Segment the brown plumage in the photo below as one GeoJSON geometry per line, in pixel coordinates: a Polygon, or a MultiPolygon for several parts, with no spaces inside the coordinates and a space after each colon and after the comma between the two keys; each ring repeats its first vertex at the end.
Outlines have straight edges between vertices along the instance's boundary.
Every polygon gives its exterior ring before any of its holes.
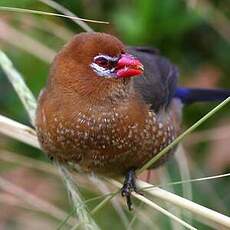
{"type": "MultiPolygon", "coordinates": [[[[110,176],[119,176],[124,175],[131,169],[139,168],[175,139],[179,131],[180,117],[180,102],[176,99],[171,100],[154,111],[151,104],[147,103],[133,79],[145,76],[139,76],[143,71],[140,62],[132,56],[127,55],[125,46],[113,36],[101,33],[83,33],[76,36],[59,52],[54,61],[51,69],[47,85],[39,97],[36,121],[37,132],[41,146],[47,154],[63,162],[71,162],[77,165],[81,171],[98,173],[110,176]],[[117,69],[118,63],[122,57],[127,66],[120,61],[121,69],[117,69]],[[111,59],[108,63],[103,58],[111,59]],[[132,74],[136,74],[133,78],[132,74]]],[[[165,160],[161,159],[153,166],[155,167],[165,160]]]]}

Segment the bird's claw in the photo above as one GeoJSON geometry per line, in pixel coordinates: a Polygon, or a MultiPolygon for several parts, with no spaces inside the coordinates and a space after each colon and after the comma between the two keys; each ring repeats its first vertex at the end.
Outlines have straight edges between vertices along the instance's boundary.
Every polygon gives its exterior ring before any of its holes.
{"type": "Polygon", "coordinates": [[[126,198],[127,205],[129,210],[132,210],[132,206],[131,195],[132,191],[134,191],[134,189],[131,184],[129,184],[125,183],[122,188],[121,190],[121,194],[123,197],[127,197],[126,198]]]}
{"type": "Polygon", "coordinates": [[[136,185],[135,175],[135,171],[134,170],[130,170],[127,174],[125,178],[124,184],[122,188],[121,189],[121,195],[124,197],[126,197],[126,200],[128,208],[131,212],[132,209],[132,205],[131,194],[133,191],[141,195],[144,195],[138,191],[136,185]]]}
{"type": "Polygon", "coordinates": [[[51,161],[55,160],[53,159],[55,158],[51,155],[48,155],[48,159],[51,161]]]}

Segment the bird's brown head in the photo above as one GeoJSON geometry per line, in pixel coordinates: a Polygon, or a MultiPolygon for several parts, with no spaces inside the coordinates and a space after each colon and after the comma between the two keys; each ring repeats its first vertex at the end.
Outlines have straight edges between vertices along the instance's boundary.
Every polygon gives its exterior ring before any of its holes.
{"type": "Polygon", "coordinates": [[[143,65],[138,59],[127,53],[125,47],[120,40],[111,35],[103,33],[82,33],[75,36],[59,53],[55,59],[51,71],[49,81],[51,85],[56,83],[61,84],[68,88],[74,87],[76,91],[80,92],[82,90],[88,93],[98,89],[99,85],[104,88],[104,90],[110,86],[113,86],[119,82],[127,81],[128,78],[141,75],[143,72],[143,65]]]}

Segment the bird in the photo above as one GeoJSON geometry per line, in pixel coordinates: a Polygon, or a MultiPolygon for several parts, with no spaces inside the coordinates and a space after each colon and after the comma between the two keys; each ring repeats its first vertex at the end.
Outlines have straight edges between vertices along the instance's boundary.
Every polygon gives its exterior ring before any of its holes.
{"type": "MultiPolygon", "coordinates": [[[[132,210],[131,192],[138,192],[135,171],[140,168],[174,140],[181,133],[182,111],[184,105],[204,101],[220,101],[230,96],[230,89],[206,89],[179,87],[178,83],[179,71],[177,67],[159,53],[157,49],[146,47],[125,46],[119,39],[110,34],[95,32],[85,32],[75,35],[57,54],[51,66],[47,82],[38,99],[38,105],[36,113],[36,129],[40,145],[50,159],[55,159],[65,164],[73,165],[80,171],[84,173],[92,173],[114,178],[124,177],[124,183],[120,194],[126,198],[128,208],[132,210]]],[[[155,168],[166,162],[175,151],[175,147],[153,164],[150,168],[155,168]]]]}

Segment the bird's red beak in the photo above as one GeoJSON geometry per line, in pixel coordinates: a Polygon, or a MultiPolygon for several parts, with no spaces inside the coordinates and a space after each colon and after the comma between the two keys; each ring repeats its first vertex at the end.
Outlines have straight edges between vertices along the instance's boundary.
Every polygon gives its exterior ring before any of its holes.
{"type": "Polygon", "coordinates": [[[142,75],[144,71],[144,67],[142,63],[136,58],[129,54],[125,53],[126,54],[122,54],[121,57],[117,63],[116,68],[116,72],[117,78],[124,78],[131,77],[135,76],[142,75]]]}

